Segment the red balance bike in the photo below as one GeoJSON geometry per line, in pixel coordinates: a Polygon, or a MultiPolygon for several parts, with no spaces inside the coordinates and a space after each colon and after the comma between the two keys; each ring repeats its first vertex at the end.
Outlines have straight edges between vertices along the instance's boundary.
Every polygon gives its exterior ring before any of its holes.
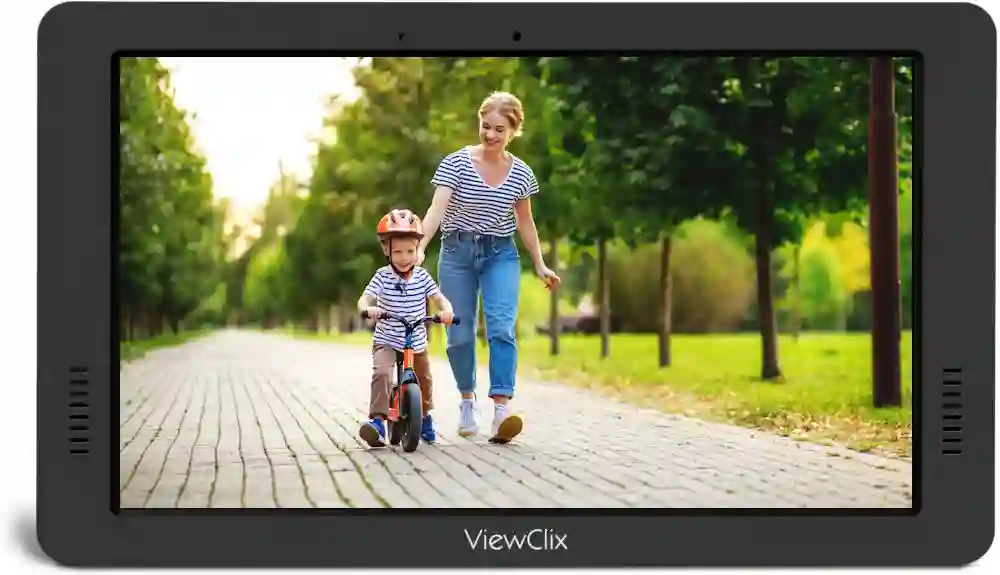
{"type": "MultiPolygon", "coordinates": [[[[378,321],[389,319],[398,321],[404,326],[405,332],[404,349],[396,352],[396,377],[390,392],[390,405],[388,417],[388,431],[390,445],[398,445],[402,441],[404,451],[413,452],[419,444],[422,421],[422,397],[419,381],[413,369],[412,333],[419,322],[410,322],[405,318],[383,311],[378,321]]],[[[442,323],[439,315],[423,317],[421,322],[442,323]]],[[[369,319],[367,311],[361,311],[361,318],[369,319]]],[[[454,317],[451,325],[459,325],[459,317],[454,317]]]]}

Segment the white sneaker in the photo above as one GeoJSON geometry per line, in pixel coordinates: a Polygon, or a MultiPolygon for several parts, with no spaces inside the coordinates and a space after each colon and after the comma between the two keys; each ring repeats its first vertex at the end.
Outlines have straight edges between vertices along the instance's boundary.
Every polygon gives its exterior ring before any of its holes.
{"type": "Polygon", "coordinates": [[[470,437],[478,434],[478,428],[475,415],[475,402],[471,399],[462,399],[460,406],[460,418],[458,434],[463,437],[470,437]]]}
{"type": "Polygon", "coordinates": [[[504,404],[495,404],[494,409],[494,418],[492,428],[492,435],[489,441],[492,443],[505,444],[509,442],[521,432],[523,428],[523,421],[519,416],[510,414],[508,406],[504,404]]]}

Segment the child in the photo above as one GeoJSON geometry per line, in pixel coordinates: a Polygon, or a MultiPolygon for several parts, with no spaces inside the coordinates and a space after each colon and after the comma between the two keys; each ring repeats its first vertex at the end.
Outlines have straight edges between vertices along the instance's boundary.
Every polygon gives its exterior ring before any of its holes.
{"type": "MultiPolygon", "coordinates": [[[[393,211],[383,216],[378,225],[377,230],[388,264],[376,271],[358,302],[359,311],[367,311],[370,319],[377,320],[383,311],[406,317],[409,322],[418,322],[412,334],[413,368],[420,383],[424,414],[420,438],[432,444],[437,438],[430,413],[432,406],[432,382],[429,359],[426,351],[427,337],[425,324],[421,321],[426,315],[426,299],[431,298],[441,310],[440,315],[443,324],[451,324],[453,317],[453,308],[426,270],[416,265],[418,243],[424,236],[421,220],[414,215],[403,215],[393,211]]],[[[404,347],[405,329],[399,321],[385,320],[377,322],[373,337],[373,370],[368,421],[361,426],[359,434],[371,447],[384,447],[386,443],[385,421],[389,408],[389,395],[395,370],[396,352],[404,347]]]]}

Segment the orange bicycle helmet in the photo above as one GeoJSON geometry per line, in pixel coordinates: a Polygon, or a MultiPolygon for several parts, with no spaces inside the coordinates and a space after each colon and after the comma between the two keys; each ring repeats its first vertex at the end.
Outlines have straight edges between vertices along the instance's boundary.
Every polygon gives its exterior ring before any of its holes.
{"type": "Polygon", "coordinates": [[[377,228],[377,232],[380,239],[384,240],[394,237],[415,237],[421,240],[424,235],[422,223],[419,217],[412,213],[408,218],[404,215],[398,214],[396,210],[393,210],[383,216],[379,222],[377,228]]]}

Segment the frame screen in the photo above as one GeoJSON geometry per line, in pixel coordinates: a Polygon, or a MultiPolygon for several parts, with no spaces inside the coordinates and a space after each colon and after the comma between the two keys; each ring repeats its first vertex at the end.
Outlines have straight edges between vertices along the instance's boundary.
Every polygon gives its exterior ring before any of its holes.
{"type": "MultiPolygon", "coordinates": [[[[115,323],[119,363],[118,487],[112,506],[123,512],[284,509],[338,513],[492,509],[515,514],[600,508],[609,514],[795,512],[909,514],[919,510],[914,421],[916,325],[914,275],[918,259],[920,54],[911,53],[710,53],[622,52],[492,55],[119,52],[115,59],[115,323]],[[415,326],[409,339],[400,316],[415,326]]],[[[469,546],[559,546],[559,534],[542,530],[510,537],[474,530],[467,533],[469,546]]]]}

